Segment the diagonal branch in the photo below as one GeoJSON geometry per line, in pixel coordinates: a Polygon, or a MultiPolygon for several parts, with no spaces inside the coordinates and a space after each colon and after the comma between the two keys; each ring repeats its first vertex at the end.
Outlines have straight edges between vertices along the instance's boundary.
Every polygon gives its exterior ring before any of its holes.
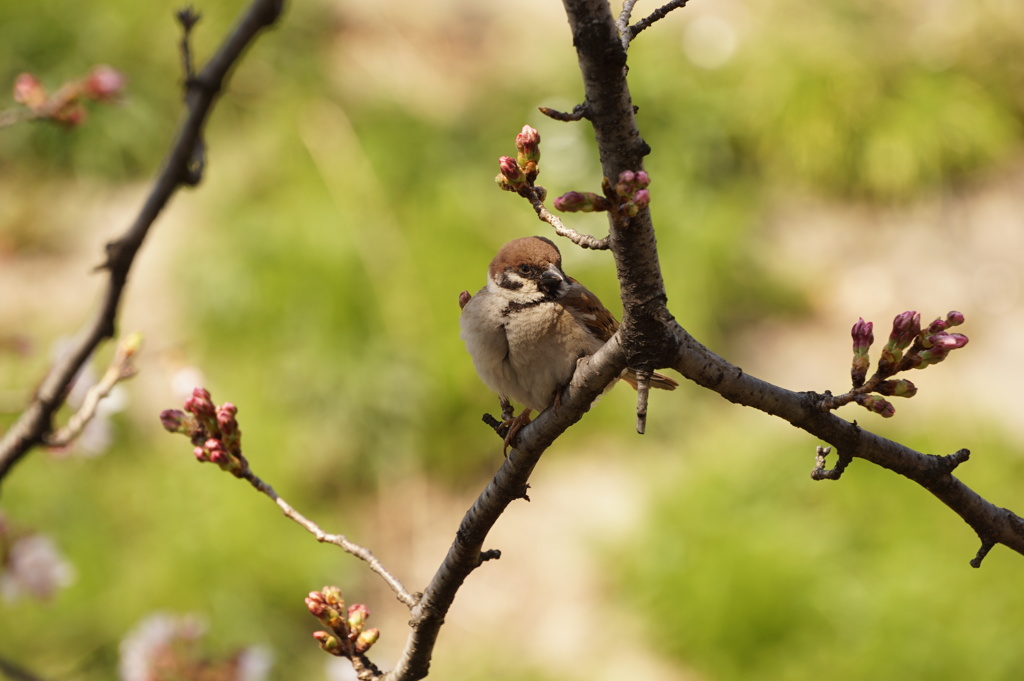
{"type": "Polygon", "coordinates": [[[367,563],[371,570],[379,575],[395,593],[399,601],[411,608],[419,601],[418,596],[410,593],[397,578],[393,576],[373,554],[370,550],[347,539],[344,535],[327,533],[314,522],[303,515],[277,494],[273,488],[253,473],[250,469],[246,469],[243,479],[249,482],[252,486],[275,502],[285,516],[297,523],[313,535],[319,542],[333,544],[367,563]]]}
{"type": "MultiPolygon", "coordinates": [[[[916,481],[962,517],[980,537],[981,547],[971,564],[977,567],[990,548],[999,542],[1024,555],[1024,519],[985,500],[951,473],[967,457],[966,449],[946,457],[923,454],[869,432],[819,407],[822,396],[812,393],[795,393],[746,374],[693,339],[675,320],[668,309],[649,209],[643,209],[623,227],[610,220],[610,245],[615,257],[624,311],[620,339],[629,366],[638,369],[673,368],[700,385],[717,392],[730,401],[756,408],[780,418],[836,447],[845,457],[863,458],[916,481]]],[[[605,177],[615,177],[623,170],[639,170],[647,148],[638,131],[626,80],[625,47],[617,35],[617,26],[606,0],[563,0],[572,30],[589,108],[588,120],[593,124],[605,177]]],[[[683,3],[674,0],[635,26],[644,27],[683,3]]]]}
{"type": "Polygon", "coordinates": [[[41,444],[52,429],[52,417],[64,402],[69,385],[102,342],[114,336],[118,312],[130,268],[150,228],[175,192],[189,180],[189,164],[216,100],[232,68],[261,31],[275,23],[281,13],[283,0],[252,0],[220,47],[196,78],[197,87],[191,88],[186,99],[188,114],[180,126],[175,140],[137,217],[122,236],[106,246],[107,259],[101,268],[107,271],[108,278],[99,311],[78,336],[70,352],[51,368],[25,410],[0,441],[0,482],[13,466],[35,446],[41,444]]]}
{"type": "Polygon", "coordinates": [[[962,450],[948,456],[928,455],[877,435],[816,406],[822,396],[812,392],[793,392],[751,376],[701,345],[677,324],[674,330],[679,344],[677,356],[671,366],[694,382],[719,394],[731,402],[752,407],[778,417],[834,446],[845,457],[861,458],[904,476],[921,485],[960,516],[978,535],[984,550],[971,563],[977,568],[988,549],[997,542],[1024,555],[1024,519],[1005,508],[1001,508],[984,499],[952,474],[953,469],[968,458],[969,452],[962,450]]]}
{"type": "Polygon", "coordinates": [[[546,449],[569,427],[580,420],[606,386],[618,377],[625,365],[624,354],[616,336],[588,360],[581,361],[569,386],[563,391],[559,407],[550,407],[519,433],[513,449],[495,476],[462,519],[454,541],[440,567],[425,590],[418,604],[412,609],[411,630],[404,650],[394,669],[381,678],[387,681],[407,681],[427,676],[434,646],[441,627],[458,590],[470,573],[485,561],[498,556],[495,552],[482,550],[487,535],[505,509],[515,500],[526,498],[529,477],[546,449]]]}

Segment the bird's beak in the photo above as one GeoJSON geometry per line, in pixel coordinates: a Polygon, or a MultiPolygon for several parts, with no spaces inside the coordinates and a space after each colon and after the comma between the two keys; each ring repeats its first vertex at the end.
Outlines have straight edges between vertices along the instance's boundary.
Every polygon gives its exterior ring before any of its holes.
{"type": "Polygon", "coordinates": [[[568,281],[566,276],[556,265],[552,264],[541,274],[538,284],[538,288],[547,294],[552,295],[560,295],[568,285],[568,281]]]}

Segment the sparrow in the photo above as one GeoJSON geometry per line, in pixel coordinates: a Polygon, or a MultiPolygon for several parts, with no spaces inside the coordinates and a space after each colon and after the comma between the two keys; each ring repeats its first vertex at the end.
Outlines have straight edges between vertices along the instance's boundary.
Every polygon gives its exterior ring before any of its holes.
{"type": "MultiPolygon", "coordinates": [[[[504,423],[508,429],[505,441],[506,449],[515,435],[530,419],[531,410],[539,412],[558,402],[561,391],[569,382],[580,359],[594,354],[619,329],[619,323],[594,294],[563,271],[560,252],[548,238],[536,236],[517,239],[504,245],[490,263],[486,285],[474,297],[465,292],[460,295],[460,335],[483,382],[499,395],[504,423]],[[523,412],[514,418],[510,401],[524,406],[523,412]]],[[[650,385],[672,391],[679,383],[668,377],[654,372],[650,385]]],[[[636,373],[626,368],[621,377],[636,388],[636,373]]]]}

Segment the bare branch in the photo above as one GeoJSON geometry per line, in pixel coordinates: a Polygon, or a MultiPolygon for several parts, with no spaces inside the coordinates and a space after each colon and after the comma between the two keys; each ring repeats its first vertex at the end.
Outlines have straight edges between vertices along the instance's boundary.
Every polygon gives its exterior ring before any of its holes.
{"type": "Polygon", "coordinates": [[[646,371],[636,371],[636,384],[637,398],[636,417],[637,415],[636,428],[638,434],[644,434],[646,429],[647,414],[649,390],[650,386],[650,372],[646,371]]]}
{"type": "Polygon", "coordinates": [[[490,530],[510,503],[526,496],[528,479],[543,453],[560,434],[579,420],[607,385],[617,378],[625,366],[625,357],[616,335],[593,356],[580,362],[571,382],[562,393],[558,407],[550,407],[519,432],[512,450],[495,476],[461,521],[456,537],[440,567],[424,591],[421,599],[412,610],[411,631],[404,650],[394,669],[382,677],[387,681],[404,681],[426,677],[437,636],[458,590],[468,575],[484,562],[500,557],[500,552],[481,549],[490,530]]]}
{"type": "MultiPolygon", "coordinates": [[[[672,10],[683,7],[687,4],[688,0],[672,0],[656,10],[646,17],[631,26],[626,27],[620,25],[620,32],[623,49],[628,49],[628,46],[636,35],[650,26],[657,21],[668,15],[672,10]]],[[[622,19],[620,16],[620,24],[625,24],[622,19]]],[[[632,10],[632,4],[636,4],[630,2],[630,10],[632,10]]],[[[625,13],[625,4],[622,12],[625,13]]],[[[625,21],[628,22],[628,15],[625,21]]]]}
{"type": "MultiPolygon", "coordinates": [[[[752,407],[778,417],[836,447],[842,456],[862,458],[906,477],[922,486],[955,512],[986,542],[1000,543],[1024,555],[1024,519],[984,499],[950,472],[969,457],[969,450],[961,450],[949,456],[928,455],[877,435],[818,407],[823,396],[816,393],[796,393],[763,381],[743,372],[697,342],[676,324],[675,332],[679,342],[679,350],[673,368],[698,384],[716,392],[732,402],[752,407]]],[[[971,562],[977,568],[986,550],[971,562]]]]}
{"type": "Polygon", "coordinates": [[[530,186],[528,191],[520,193],[530,202],[538,216],[538,218],[552,226],[557,235],[567,238],[575,244],[585,249],[606,250],[610,247],[608,237],[600,239],[590,235],[582,234],[571,228],[565,226],[558,216],[554,215],[544,206],[536,187],[530,186]]]}
{"type": "Polygon", "coordinates": [[[381,576],[402,603],[411,608],[419,601],[419,596],[410,593],[397,578],[392,575],[368,549],[349,540],[342,534],[327,534],[315,523],[304,516],[296,510],[285,500],[278,495],[272,487],[247,468],[242,477],[258,490],[273,500],[286,516],[300,525],[316,537],[319,542],[333,544],[366,562],[372,571],[381,576]]]}
{"type": "Polygon", "coordinates": [[[194,160],[197,143],[230,70],[260,32],[277,21],[282,9],[282,0],[252,0],[224,42],[197,77],[198,87],[192,89],[186,99],[188,112],[148,196],[134,221],[121,237],[106,245],[107,258],[102,267],[107,270],[108,278],[100,309],[79,335],[70,352],[50,369],[29,405],[0,441],[0,481],[4,478],[13,466],[35,446],[42,443],[52,428],[52,417],[64,402],[68,386],[101,343],[115,334],[117,316],[130,268],[150,228],[173,194],[184,184],[188,184],[196,176],[188,170],[194,160]]]}
{"type": "Polygon", "coordinates": [[[89,388],[79,410],[69,419],[68,424],[57,432],[44,437],[43,444],[50,447],[65,447],[78,437],[95,415],[100,402],[108,395],[118,383],[136,375],[137,371],[133,361],[138,349],[141,337],[136,333],[131,335],[121,343],[110,365],[99,382],[89,388]]]}
{"type": "Polygon", "coordinates": [[[538,107],[539,111],[546,116],[555,120],[566,122],[574,122],[589,118],[589,110],[587,104],[583,103],[575,106],[571,112],[564,112],[547,107],[538,107]]]}
{"type": "Polygon", "coordinates": [[[825,469],[827,455],[831,453],[832,447],[826,447],[818,446],[816,449],[816,465],[811,474],[812,480],[839,480],[846,468],[852,460],[852,456],[847,455],[842,452],[838,452],[838,459],[836,465],[831,469],[825,469]]]}

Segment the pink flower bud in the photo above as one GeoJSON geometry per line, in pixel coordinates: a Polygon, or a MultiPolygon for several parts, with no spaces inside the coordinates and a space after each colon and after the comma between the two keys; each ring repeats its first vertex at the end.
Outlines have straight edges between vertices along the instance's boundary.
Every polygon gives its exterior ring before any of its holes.
{"type": "Polygon", "coordinates": [[[21,73],[16,78],[13,90],[13,95],[14,101],[25,106],[34,111],[39,109],[46,101],[47,96],[45,89],[37,78],[33,75],[29,73],[21,73]]]}
{"type": "Polygon", "coordinates": [[[950,311],[947,315],[946,322],[948,327],[958,326],[964,323],[965,319],[964,315],[962,313],[955,311],[950,311]]]}
{"type": "Polygon", "coordinates": [[[852,328],[851,333],[853,340],[853,350],[855,354],[860,356],[865,355],[874,341],[873,330],[873,322],[864,322],[863,318],[859,318],[858,322],[852,328]]]}
{"type": "Polygon", "coordinates": [[[344,608],[344,600],[340,588],[336,586],[326,586],[321,589],[321,593],[326,603],[340,608],[344,608]]]}
{"type": "Polygon", "coordinates": [[[82,95],[90,99],[108,101],[118,98],[125,85],[126,80],[123,74],[109,66],[101,65],[93,68],[82,82],[82,95]]]}
{"type": "Polygon", "coordinates": [[[637,171],[635,178],[635,183],[638,188],[643,189],[650,185],[650,179],[648,173],[645,171],[637,171]]]}
{"type": "Polygon", "coordinates": [[[499,168],[501,174],[510,185],[514,186],[518,186],[524,183],[526,179],[524,172],[515,159],[509,156],[502,156],[499,160],[499,168]]]}
{"type": "Polygon", "coordinates": [[[324,651],[335,655],[339,655],[341,650],[341,643],[337,637],[325,631],[318,631],[313,633],[313,637],[324,651]]]}
{"type": "Polygon", "coordinates": [[[160,420],[162,425],[168,432],[175,433],[184,433],[186,424],[191,418],[183,412],[179,410],[165,410],[160,413],[160,420]]]}
{"type": "Polygon", "coordinates": [[[650,202],[650,195],[648,190],[644,189],[640,189],[635,192],[632,202],[639,208],[646,207],[650,202]]]}
{"type": "Polygon", "coordinates": [[[540,136],[537,130],[525,124],[516,138],[516,147],[518,152],[520,164],[525,167],[526,163],[531,161],[535,163],[539,162],[540,156],[539,146],[540,140],[540,136]]]}
{"type": "Polygon", "coordinates": [[[929,347],[934,346],[949,350],[957,349],[965,346],[969,340],[967,336],[957,333],[947,333],[943,332],[928,336],[924,340],[925,347],[929,347]]]}
{"type": "Polygon", "coordinates": [[[899,379],[897,380],[889,380],[881,382],[876,389],[879,394],[886,396],[892,396],[908,398],[913,397],[917,392],[916,386],[910,381],[906,379],[899,379]]]}
{"type": "Polygon", "coordinates": [[[920,319],[920,314],[914,311],[907,311],[896,316],[893,323],[893,328],[890,335],[889,344],[894,350],[902,350],[908,347],[921,332],[920,319]]]}
{"type": "Polygon", "coordinates": [[[885,418],[889,418],[893,416],[895,412],[895,408],[886,400],[882,397],[877,395],[859,395],[856,401],[870,411],[877,413],[885,418]]]}
{"type": "Polygon", "coordinates": [[[193,391],[192,395],[186,402],[184,406],[186,411],[190,412],[201,418],[216,419],[216,411],[211,399],[209,392],[200,387],[196,387],[193,391]]]}
{"type": "Polygon", "coordinates": [[[347,622],[349,627],[357,634],[362,631],[364,625],[369,616],[369,609],[363,604],[354,604],[348,608],[348,617],[347,622]]]}
{"type": "Polygon", "coordinates": [[[317,600],[312,597],[316,592],[314,592],[304,600],[310,613],[314,616],[319,618],[324,612],[326,608],[326,604],[321,600],[317,600]]]}
{"type": "Polygon", "coordinates": [[[565,212],[582,212],[605,211],[611,206],[605,197],[589,192],[583,192],[571,191],[555,199],[554,203],[555,209],[565,212]]]}
{"type": "Polygon", "coordinates": [[[618,179],[618,183],[625,185],[630,185],[634,183],[636,179],[636,172],[629,170],[627,170],[620,173],[618,179]]]}

